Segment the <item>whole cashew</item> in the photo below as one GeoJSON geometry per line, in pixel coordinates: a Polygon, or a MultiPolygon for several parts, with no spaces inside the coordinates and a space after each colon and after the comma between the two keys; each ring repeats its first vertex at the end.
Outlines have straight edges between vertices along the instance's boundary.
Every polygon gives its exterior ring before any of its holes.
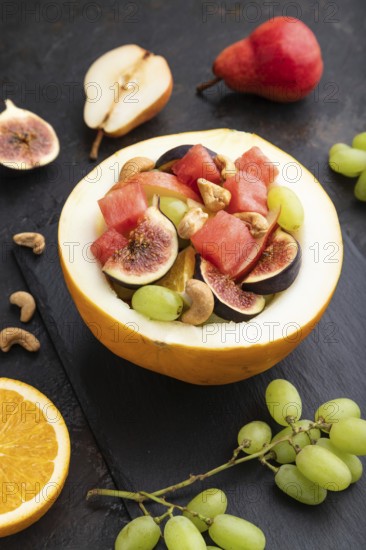
{"type": "Polygon", "coordinates": [[[31,232],[26,232],[22,233],[18,233],[13,236],[13,240],[17,245],[28,247],[33,249],[34,254],[42,254],[45,248],[45,240],[44,236],[39,233],[31,232]]]}
{"type": "Polygon", "coordinates": [[[229,204],[231,199],[231,195],[230,191],[226,189],[203,178],[199,178],[197,182],[201,195],[207,210],[211,212],[217,212],[225,208],[229,204]]]}
{"type": "Polygon", "coordinates": [[[192,304],[189,310],[184,313],[181,318],[181,321],[188,324],[199,325],[205,322],[209,318],[213,311],[214,307],[214,297],[212,292],[208,285],[200,280],[191,279],[186,282],[186,292],[192,300],[192,304]]]}
{"type": "Polygon", "coordinates": [[[189,209],[180,222],[177,229],[178,235],[183,239],[188,239],[195,233],[200,229],[201,229],[206,222],[208,218],[208,214],[204,212],[199,206],[195,208],[189,209]]]}
{"type": "Polygon", "coordinates": [[[125,181],[136,174],[141,172],[145,172],[154,169],[155,163],[153,160],[146,157],[134,157],[126,162],[123,166],[119,175],[119,182],[125,181]]]}
{"type": "Polygon", "coordinates": [[[269,224],[266,218],[260,214],[256,212],[240,212],[233,215],[238,218],[246,224],[251,233],[253,237],[258,238],[262,237],[267,232],[269,224]]]}
{"type": "Polygon", "coordinates": [[[228,157],[224,155],[218,154],[214,159],[214,161],[218,169],[220,170],[222,179],[225,180],[229,177],[234,176],[236,175],[237,171],[237,169],[234,162],[228,157]]]}
{"type": "Polygon", "coordinates": [[[20,318],[21,322],[29,322],[35,313],[36,305],[35,301],[33,297],[30,293],[23,291],[19,291],[10,295],[9,299],[11,304],[18,305],[21,309],[20,318]]]}
{"type": "Polygon", "coordinates": [[[27,331],[18,327],[10,327],[3,329],[0,333],[0,349],[4,352],[8,352],[12,346],[16,344],[20,345],[28,351],[33,352],[37,352],[40,348],[40,342],[34,335],[27,331]]]}

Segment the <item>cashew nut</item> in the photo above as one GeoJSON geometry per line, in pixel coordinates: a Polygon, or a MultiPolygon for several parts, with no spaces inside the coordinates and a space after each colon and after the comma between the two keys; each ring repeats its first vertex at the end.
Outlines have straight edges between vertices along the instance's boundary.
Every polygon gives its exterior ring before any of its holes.
{"type": "Polygon", "coordinates": [[[237,172],[237,169],[234,162],[228,157],[224,155],[218,154],[214,159],[214,161],[221,173],[221,176],[225,181],[228,177],[235,176],[237,172]]]}
{"type": "Polygon", "coordinates": [[[126,162],[123,166],[119,175],[119,183],[127,180],[138,173],[148,171],[154,169],[155,165],[155,161],[152,160],[146,157],[134,157],[126,162]]]}
{"type": "Polygon", "coordinates": [[[244,222],[247,226],[251,233],[253,237],[258,238],[264,236],[268,229],[269,225],[265,217],[258,213],[254,212],[240,212],[233,215],[238,218],[244,222]]]}
{"type": "Polygon", "coordinates": [[[18,327],[10,327],[3,329],[0,333],[0,349],[4,352],[8,352],[13,345],[18,344],[20,345],[28,351],[33,352],[37,352],[40,348],[40,342],[34,335],[27,331],[18,327]]]}
{"type": "Polygon", "coordinates": [[[207,209],[211,212],[217,212],[223,209],[230,203],[231,197],[231,193],[226,189],[203,178],[199,178],[197,182],[202,198],[207,209]]]}
{"type": "Polygon", "coordinates": [[[9,299],[11,304],[18,305],[21,309],[20,318],[21,322],[29,322],[35,313],[36,305],[35,301],[33,297],[30,293],[23,291],[19,291],[10,295],[9,299]]]}
{"type": "Polygon", "coordinates": [[[209,318],[213,311],[214,307],[214,297],[212,292],[208,285],[200,280],[191,279],[187,281],[185,289],[187,294],[192,300],[192,304],[189,310],[183,314],[180,320],[185,323],[193,325],[199,325],[205,322],[209,318]]]}
{"type": "Polygon", "coordinates": [[[39,233],[29,232],[25,232],[23,233],[19,233],[13,236],[13,240],[16,244],[27,247],[32,248],[34,253],[38,255],[43,253],[46,245],[44,236],[39,233]]]}
{"type": "Polygon", "coordinates": [[[177,229],[178,235],[183,239],[188,239],[195,233],[202,228],[208,218],[208,214],[204,212],[200,207],[189,209],[180,222],[177,229]]]}

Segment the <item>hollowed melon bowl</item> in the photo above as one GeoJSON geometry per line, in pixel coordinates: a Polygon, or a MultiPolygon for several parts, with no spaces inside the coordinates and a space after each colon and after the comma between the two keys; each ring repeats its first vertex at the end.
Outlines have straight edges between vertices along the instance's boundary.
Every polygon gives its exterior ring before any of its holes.
{"type": "Polygon", "coordinates": [[[343,252],[341,232],[337,215],[331,200],[315,177],[292,157],[256,135],[227,129],[218,129],[158,137],[131,146],[119,151],[101,163],[73,189],[64,206],[59,223],[59,241],[61,264],[68,288],[81,316],[97,338],[113,353],[144,368],[191,383],[205,385],[227,384],[250,377],[268,369],[283,359],[311,332],[329,304],[341,272],[343,252]],[[305,213],[305,222],[295,236],[302,248],[302,265],[297,279],[286,291],[278,293],[260,315],[245,323],[210,323],[199,327],[186,325],[178,321],[170,322],[152,321],[133,310],[116,295],[90,252],[90,245],[100,234],[100,215],[97,202],[117,180],[119,170],[126,161],[135,156],[145,156],[155,159],[176,145],[201,143],[211,149],[235,159],[252,146],[258,145],[273,162],[279,163],[278,182],[294,190],[302,202],[305,213]]]}

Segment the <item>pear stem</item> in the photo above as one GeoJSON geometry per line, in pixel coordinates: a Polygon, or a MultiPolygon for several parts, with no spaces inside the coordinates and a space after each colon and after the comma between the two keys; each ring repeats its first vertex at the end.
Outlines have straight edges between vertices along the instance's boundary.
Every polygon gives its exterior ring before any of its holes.
{"type": "Polygon", "coordinates": [[[205,90],[213,86],[222,80],[223,79],[219,77],[215,77],[215,78],[203,83],[199,84],[196,88],[196,92],[199,94],[203,92],[205,90]]]}
{"type": "Polygon", "coordinates": [[[98,156],[99,150],[100,145],[104,136],[104,133],[102,129],[98,129],[98,131],[92,146],[90,153],[90,159],[93,160],[97,160],[98,156]]]}

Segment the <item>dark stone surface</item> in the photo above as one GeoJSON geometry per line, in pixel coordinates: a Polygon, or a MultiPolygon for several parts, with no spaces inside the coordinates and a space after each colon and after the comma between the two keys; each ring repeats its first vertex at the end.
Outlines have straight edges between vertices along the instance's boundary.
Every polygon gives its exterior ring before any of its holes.
{"type": "MultiPolygon", "coordinates": [[[[45,518],[24,532],[1,541],[2,548],[101,549],[112,548],[114,537],[127,515],[120,503],[109,500],[85,504],[85,490],[98,485],[113,487],[112,477],[119,486],[152,489],[226,461],[241,423],[266,416],[261,394],[268,380],[284,375],[299,386],[309,415],[320,401],[342,394],[356,399],[365,410],[365,392],[363,324],[366,239],[365,206],[354,200],[351,180],[336,175],[326,166],[329,146],[338,141],[350,142],[354,134],[364,130],[364,88],[366,72],[363,48],[365,9],[363,0],[344,2],[274,2],[274,14],[299,15],[317,34],[323,52],[325,71],[317,92],[298,104],[277,105],[261,99],[230,93],[222,84],[201,98],[194,95],[195,84],[210,77],[210,65],[220,49],[245,35],[270,15],[268,2],[165,2],[161,0],[130,2],[114,0],[103,2],[15,2],[1,3],[0,80],[1,96],[38,113],[54,125],[61,142],[61,155],[51,166],[15,179],[0,179],[0,236],[1,240],[0,309],[1,327],[18,322],[17,311],[6,303],[8,294],[29,284],[35,291],[41,315],[31,323],[42,341],[42,352],[34,358],[19,348],[0,356],[0,375],[21,379],[43,390],[60,408],[70,428],[73,450],[70,476],[61,497],[45,518]],[[130,365],[115,368],[116,360],[84,331],[65,292],[56,259],[47,272],[39,272],[31,254],[17,255],[27,281],[22,278],[10,252],[9,235],[25,228],[40,227],[56,222],[64,201],[78,180],[91,169],[87,154],[94,134],[84,126],[82,80],[90,63],[107,50],[131,41],[167,57],[176,81],[171,101],[159,116],[119,140],[105,139],[101,148],[100,161],[119,148],[156,135],[219,127],[230,127],[254,132],[283,148],[318,176],[336,205],[345,235],[349,235],[344,272],[336,296],[317,330],[283,364],[254,379],[226,388],[200,388],[166,379],[130,365]],[[66,319],[81,336],[81,347],[65,346],[66,319]],[[228,12],[239,5],[236,15],[228,12]]],[[[269,549],[364,549],[366,533],[361,514],[365,484],[364,480],[343,494],[330,495],[326,504],[314,510],[290,502],[273,488],[270,474],[252,464],[220,476],[216,483],[228,491],[232,510],[258,523],[266,531],[269,549]]],[[[50,243],[55,227],[49,226],[50,243]]],[[[132,516],[137,509],[127,507],[132,516]]]]}

